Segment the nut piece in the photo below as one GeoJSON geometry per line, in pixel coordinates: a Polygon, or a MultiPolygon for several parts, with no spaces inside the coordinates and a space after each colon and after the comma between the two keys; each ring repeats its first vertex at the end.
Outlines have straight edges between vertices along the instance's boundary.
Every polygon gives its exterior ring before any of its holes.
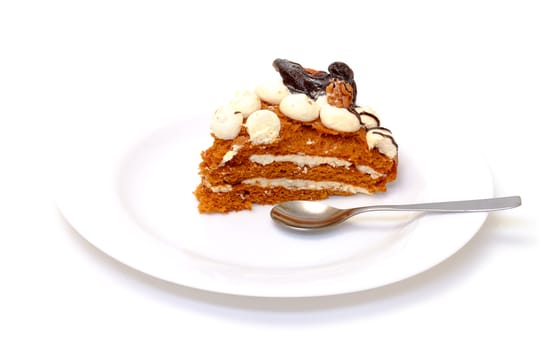
{"type": "Polygon", "coordinates": [[[327,85],[326,90],[327,100],[329,104],[341,108],[348,108],[352,106],[353,98],[353,88],[351,84],[342,80],[334,79],[327,85]]]}

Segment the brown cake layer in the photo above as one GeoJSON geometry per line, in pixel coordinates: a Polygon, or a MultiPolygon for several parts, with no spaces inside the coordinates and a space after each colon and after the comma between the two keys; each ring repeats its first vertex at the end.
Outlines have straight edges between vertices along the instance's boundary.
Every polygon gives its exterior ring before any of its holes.
{"type": "Polygon", "coordinates": [[[331,195],[353,195],[348,192],[342,192],[323,190],[293,190],[280,187],[266,189],[262,187],[241,184],[233,187],[233,191],[214,193],[201,183],[194,192],[199,201],[198,209],[202,213],[207,213],[218,212],[223,213],[248,209],[252,209],[252,204],[274,204],[290,200],[317,200],[324,199],[331,195]]]}

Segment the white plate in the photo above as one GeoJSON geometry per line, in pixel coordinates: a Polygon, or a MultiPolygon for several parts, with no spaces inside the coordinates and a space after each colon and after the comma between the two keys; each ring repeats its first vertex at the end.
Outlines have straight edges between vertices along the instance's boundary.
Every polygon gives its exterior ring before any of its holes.
{"type": "MultiPolygon", "coordinates": [[[[62,213],[77,231],[100,250],[125,264],[152,276],[178,284],[211,291],[250,296],[287,297],[330,295],[370,289],[405,279],[428,269],[455,253],[471,239],[485,220],[487,213],[461,214],[372,213],[358,216],[332,230],[313,235],[304,235],[274,224],[269,217],[270,206],[256,206],[253,210],[223,215],[200,215],[196,209],[197,203],[192,193],[199,181],[197,169],[200,160],[199,153],[211,144],[206,121],[174,123],[135,139],[119,135],[116,142],[99,142],[88,152],[66,161],[70,165],[62,180],[57,202],[62,213]]],[[[398,180],[390,185],[387,193],[370,196],[332,198],[327,201],[342,207],[360,205],[485,198],[493,195],[491,174],[485,162],[478,154],[458,143],[432,138],[437,136],[427,135],[421,140],[400,132],[396,135],[400,147],[398,180]]]]}

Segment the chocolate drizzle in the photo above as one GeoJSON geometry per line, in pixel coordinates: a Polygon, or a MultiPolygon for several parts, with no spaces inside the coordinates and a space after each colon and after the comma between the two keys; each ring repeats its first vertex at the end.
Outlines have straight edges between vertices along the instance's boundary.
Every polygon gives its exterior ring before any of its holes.
{"type": "Polygon", "coordinates": [[[390,130],[384,127],[373,127],[375,128],[371,128],[367,131],[373,132],[371,133],[376,134],[390,139],[393,145],[398,149],[398,145],[395,141],[390,130]],[[385,132],[377,131],[378,130],[379,130],[387,131],[385,132]],[[391,135],[390,135],[386,133],[387,132],[391,133],[391,135]]]}
{"type": "Polygon", "coordinates": [[[373,118],[376,122],[377,126],[381,125],[380,124],[380,121],[378,117],[374,114],[366,111],[362,111],[360,112],[356,110],[356,106],[353,106],[346,109],[357,117],[361,125],[365,125],[362,121],[361,115],[365,115],[373,118]]]}
{"type": "Polygon", "coordinates": [[[282,78],[283,82],[291,92],[303,93],[315,100],[319,96],[325,94],[326,87],[335,79],[345,81],[351,85],[353,89],[353,97],[352,102],[355,103],[357,94],[356,84],[354,80],[354,73],[348,65],[342,62],[333,62],[328,68],[328,72],[321,71],[305,68],[299,64],[285,59],[276,59],[273,63],[273,67],[278,71],[282,78]]]}

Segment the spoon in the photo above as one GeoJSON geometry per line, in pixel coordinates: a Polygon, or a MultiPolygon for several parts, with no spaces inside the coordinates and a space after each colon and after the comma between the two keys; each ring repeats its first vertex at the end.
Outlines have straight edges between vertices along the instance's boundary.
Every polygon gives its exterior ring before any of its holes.
{"type": "Polygon", "coordinates": [[[341,209],[330,206],[320,202],[312,201],[300,200],[284,202],[274,206],[271,211],[271,218],[278,222],[294,228],[311,229],[323,228],[340,223],[353,216],[361,213],[373,211],[411,211],[434,212],[456,213],[475,212],[483,212],[510,209],[521,205],[521,200],[520,196],[505,197],[471,200],[413,204],[391,205],[376,205],[345,209],[341,209]]]}

